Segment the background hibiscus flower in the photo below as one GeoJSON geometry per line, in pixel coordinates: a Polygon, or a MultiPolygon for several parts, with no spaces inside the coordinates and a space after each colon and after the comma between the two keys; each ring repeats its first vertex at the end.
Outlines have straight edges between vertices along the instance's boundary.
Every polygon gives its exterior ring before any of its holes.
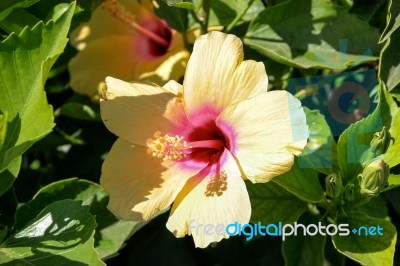
{"type": "Polygon", "coordinates": [[[97,99],[105,77],[109,75],[126,80],[140,80],[149,79],[155,82],[164,82],[170,79],[179,79],[183,74],[189,53],[184,49],[182,36],[167,25],[167,23],[156,16],[153,11],[153,7],[149,1],[126,1],[109,0],[100,5],[93,13],[89,22],[83,25],[73,32],[71,36],[71,42],[80,52],[70,61],[69,66],[71,87],[77,92],[97,99]]]}

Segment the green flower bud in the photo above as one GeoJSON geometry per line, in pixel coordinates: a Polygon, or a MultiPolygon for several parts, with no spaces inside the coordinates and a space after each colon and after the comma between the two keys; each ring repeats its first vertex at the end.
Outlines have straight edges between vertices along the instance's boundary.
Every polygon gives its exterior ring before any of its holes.
{"type": "Polygon", "coordinates": [[[373,152],[383,154],[386,152],[390,144],[390,141],[394,138],[392,138],[390,133],[388,129],[384,126],[381,132],[377,132],[375,133],[373,138],[370,143],[371,149],[372,147],[373,152]]]}
{"type": "Polygon", "coordinates": [[[359,175],[360,179],[360,186],[361,188],[360,193],[364,195],[373,197],[378,195],[388,183],[389,167],[380,156],[367,163],[361,175],[359,175]]]}
{"type": "Polygon", "coordinates": [[[350,183],[346,185],[344,192],[344,196],[345,200],[349,202],[353,201],[354,197],[354,184],[350,183]]]}
{"type": "Polygon", "coordinates": [[[340,196],[342,189],[342,182],[340,176],[339,178],[336,174],[332,174],[328,176],[327,175],[325,182],[326,188],[326,192],[328,196],[332,198],[336,198],[340,196]]]}

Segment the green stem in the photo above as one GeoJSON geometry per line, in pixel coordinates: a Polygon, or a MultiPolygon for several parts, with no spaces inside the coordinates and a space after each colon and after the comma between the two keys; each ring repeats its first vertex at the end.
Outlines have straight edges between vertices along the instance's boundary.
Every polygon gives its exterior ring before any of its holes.
{"type": "Polygon", "coordinates": [[[184,48],[185,47],[187,51],[190,51],[190,49],[187,36],[187,32],[186,30],[182,32],[184,44],[184,48]]]}
{"type": "Polygon", "coordinates": [[[203,25],[203,20],[201,20],[193,10],[191,10],[189,11],[194,20],[201,26],[203,25]]]}
{"type": "Polygon", "coordinates": [[[203,0],[202,3],[202,16],[201,18],[197,15],[195,11],[191,10],[189,11],[194,20],[200,25],[201,34],[206,34],[208,31],[208,25],[210,9],[211,4],[210,0],[203,0]]]}
{"type": "Polygon", "coordinates": [[[201,26],[201,32],[202,34],[206,34],[208,31],[209,14],[210,14],[211,1],[209,0],[203,0],[202,3],[203,15],[204,19],[203,22],[201,26]]]}
{"type": "Polygon", "coordinates": [[[251,0],[248,4],[248,5],[245,10],[234,19],[227,27],[225,31],[227,33],[231,32],[236,25],[242,18],[254,2],[254,0],[251,0]]]}

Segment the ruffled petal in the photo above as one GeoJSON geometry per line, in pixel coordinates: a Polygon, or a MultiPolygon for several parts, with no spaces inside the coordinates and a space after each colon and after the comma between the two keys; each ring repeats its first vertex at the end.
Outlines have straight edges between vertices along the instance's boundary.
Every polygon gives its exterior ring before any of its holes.
{"type": "Polygon", "coordinates": [[[163,181],[161,175],[167,169],[162,165],[160,160],[147,154],[147,148],[135,146],[123,139],[119,138],[115,143],[104,161],[102,168],[102,174],[100,179],[100,183],[104,188],[110,197],[108,208],[117,216],[126,220],[143,220],[142,214],[132,210],[136,204],[145,200],[152,189],[161,185],[163,181]]]}
{"type": "Polygon", "coordinates": [[[229,105],[245,99],[254,95],[267,91],[268,82],[264,64],[253,61],[243,61],[243,46],[241,40],[235,36],[218,32],[209,32],[211,33],[199,37],[195,43],[192,55],[189,60],[185,75],[184,84],[184,99],[186,108],[189,112],[198,108],[203,105],[211,105],[222,109],[229,105]]]}
{"type": "Polygon", "coordinates": [[[68,66],[71,78],[70,83],[71,87],[77,92],[92,97],[100,94],[101,87],[101,83],[104,83],[105,78],[109,75],[120,79],[129,80],[132,78],[139,69],[137,61],[132,50],[134,40],[129,36],[108,36],[110,37],[95,40],[88,45],[84,50],[79,52],[70,62],[68,66]]]}
{"type": "Polygon", "coordinates": [[[250,99],[245,100],[235,105],[230,106],[223,111],[217,120],[217,125],[227,123],[235,130],[235,140],[233,154],[247,178],[253,182],[266,182],[276,176],[287,172],[293,164],[294,160],[294,155],[298,155],[303,149],[306,144],[309,134],[306,122],[306,117],[299,101],[286,91],[271,91],[273,92],[264,93],[250,99]]]}
{"type": "Polygon", "coordinates": [[[108,76],[112,76],[119,79],[130,81],[149,79],[156,83],[164,82],[171,78],[177,79],[183,75],[188,55],[187,51],[182,51],[183,47],[179,48],[175,47],[162,56],[150,59],[144,58],[134,50],[135,39],[128,35],[122,36],[111,36],[103,38],[90,42],[86,48],[78,53],[69,63],[69,71],[71,76],[70,85],[76,92],[93,97],[98,96],[103,86],[104,79],[108,76]]]}
{"type": "Polygon", "coordinates": [[[128,83],[108,76],[106,80],[107,88],[103,95],[100,104],[102,119],[109,130],[118,136],[134,144],[146,146],[146,140],[153,137],[156,131],[168,133],[173,123],[167,118],[172,118],[183,107],[179,107],[180,102],[173,93],[155,85],[151,85],[140,83],[128,83]]]}
{"type": "Polygon", "coordinates": [[[163,183],[159,187],[155,187],[146,197],[148,200],[142,202],[136,205],[133,209],[133,211],[142,213],[144,221],[150,218],[158,211],[167,209],[172,203],[175,200],[176,196],[181,190],[189,178],[197,174],[198,171],[194,172],[189,170],[180,168],[178,164],[174,164],[167,169],[162,175],[163,183]]]}
{"type": "Polygon", "coordinates": [[[175,95],[182,95],[183,91],[183,86],[179,83],[174,80],[171,80],[167,82],[163,87],[165,89],[168,91],[169,91],[175,95]]]}
{"type": "Polygon", "coordinates": [[[220,241],[223,238],[228,238],[229,236],[225,231],[226,225],[236,222],[241,223],[248,223],[250,218],[251,211],[251,207],[247,190],[237,165],[231,154],[226,150],[223,155],[223,164],[219,170],[219,165],[213,165],[205,169],[195,176],[189,179],[181,191],[177,196],[173,205],[167,225],[167,228],[177,237],[183,237],[189,233],[193,236],[196,247],[206,247],[212,242],[220,241]],[[212,226],[212,233],[208,233],[204,232],[206,224],[209,231],[212,226]]]}

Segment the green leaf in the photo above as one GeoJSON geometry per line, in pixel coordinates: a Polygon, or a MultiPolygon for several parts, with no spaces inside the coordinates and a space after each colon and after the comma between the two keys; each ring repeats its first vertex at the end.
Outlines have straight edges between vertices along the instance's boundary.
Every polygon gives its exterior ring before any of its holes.
{"type": "Polygon", "coordinates": [[[168,24],[170,26],[180,32],[186,32],[188,25],[188,11],[185,9],[175,7],[167,5],[164,1],[158,0],[157,0],[158,6],[158,8],[155,8],[154,11],[156,15],[165,20],[168,24]]]}
{"type": "Polygon", "coordinates": [[[343,132],[338,141],[338,159],[340,170],[342,174],[343,184],[345,184],[350,180],[356,177],[362,169],[363,164],[376,157],[376,154],[372,153],[370,147],[370,142],[372,139],[375,132],[380,132],[383,126],[390,128],[392,123],[393,107],[394,102],[390,95],[386,91],[383,87],[380,90],[380,99],[378,105],[372,114],[361,120],[353,124],[343,132]]]}
{"type": "Polygon", "coordinates": [[[379,73],[379,77],[384,81],[389,91],[392,91],[400,82],[400,52],[398,48],[398,44],[400,41],[400,0],[391,0],[390,3],[388,15],[388,22],[386,28],[381,36],[380,43],[386,42],[384,47],[381,53],[379,73]]]}
{"type": "Polygon", "coordinates": [[[272,182],[257,184],[246,183],[250,198],[252,210],[251,218],[251,222],[256,223],[260,221],[264,224],[283,222],[283,224],[288,223],[292,223],[298,220],[298,219],[307,208],[307,204],[295,197],[290,193],[285,190],[278,185],[272,182]]]}
{"type": "Polygon", "coordinates": [[[338,223],[344,223],[349,224],[350,231],[354,229],[358,231],[356,234],[352,232],[347,236],[342,236],[336,235],[332,237],[334,244],[338,251],[350,258],[364,265],[376,265],[389,266],[393,265],[393,259],[395,248],[397,234],[394,225],[387,221],[382,219],[371,218],[364,214],[359,212],[355,212],[351,213],[348,213],[348,216],[338,220],[338,223]],[[359,229],[364,226],[368,228],[375,226],[376,228],[375,235],[365,234],[365,229],[359,229]],[[378,235],[378,225],[383,228],[382,235],[378,235]]]}
{"type": "MultiPolygon", "coordinates": [[[[282,253],[285,259],[285,266],[297,266],[320,265],[324,265],[324,253],[326,240],[326,236],[319,234],[312,236],[304,236],[302,232],[300,228],[296,236],[288,236],[282,244],[282,253]]],[[[303,224],[306,226],[309,224],[318,224],[321,217],[311,215],[310,213],[306,213],[300,218],[299,223],[303,224]]]]}
{"type": "Polygon", "coordinates": [[[70,200],[64,200],[55,202],[47,206],[36,218],[31,221],[21,230],[9,238],[0,245],[0,264],[15,265],[93,265],[105,265],[98,257],[97,253],[93,247],[94,243],[93,235],[96,224],[94,216],[88,212],[89,207],[85,206],[81,206],[81,202],[70,200]]]}
{"type": "Polygon", "coordinates": [[[372,199],[367,203],[358,208],[356,211],[364,213],[370,217],[377,218],[386,219],[388,216],[388,211],[387,202],[381,195],[377,197],[372,199]]]}
{"type": "Polygon", "coordinates": [[[2,0],[0,3],[0,21],[1,21],[12,13],[14,9],[27,7],[30,6],[39,1],[40,0],[2,0]]]}
{"type": "Polygon", "coordinates": [[[20,34],[26,26],[31,27],[32,27],[41,21],[36,17],[31,14],[24,9],[21,10],[15,11],[14,13],[6,18],[0,22],[0,28],[2,29],[9,34],[13,32],[17,34],[20,34]]]}
{"type": "Polygon", "coordinates": [[[400,43],[400,30],[395,30],[390,36],[387,40],[386,44],[382,51],[381,56],[379,74],[380,79],[384,81],[386,85],[388,90],[391,91],[400,84],[400,52],[398,44],[400,43]]]}
{"type": "Polygon", "coordinates": [[[192,0],[185,0],[187,1],[181,0],[162,0],[165,2],[169,5],[172,6],[186,9],[191,10],[196,10],[196,7],[192,0]]]}
{"type": "Polygon", "coordinates": [[[400,151],[400,111],[395,117],[393,123],[393,125],[390,130],[391,136],[393,137],[394,141],[392,141],[392,143],[389,147],[387,151],[383,156],[384,161],[391,167],[393,167],[399,164],[400,162],[400,155],[399,157],[400,151]]]}
{"type": "MultiPolygon", "coordinates": [[[[8,228],[12,228],[15,221],[15,214],[17,207],[17,199],[15,193],[14,188],[10,188],[7,192],[0,196],[0,229],[2,229],[2,227],[8,228]]],[[[2,242],[1,238],[0,240],[0,244],[2,242]]]]}
{"type": "Polygon", "coordinates": [[[9,117],[6,136],[0,151],[0,171],[6,168],[9,163],[24,152],[35,142],[50,132],[53,126],[53,115],[51,106],[47,102],[44,87],[47,75],[51,67],[59,55],[63,50],[67,42],[67,35],[71,21],[75,6],[75,2],[73,2],[65,13],[56,21],[50,21],[45,25],[41,22],[31,29],[25,28],[20,35],[12,34],[0,44],[0,65],[2,65],[2,70],[0,73],[0,94],[4,96],[0,98],[0,104],[3,112],[8,112],[9,117]]]}
{"type": "Polygon", "coordinates": [[[332,1],[306,0],[293,0],[265,9],[251,23],[244,40],[246,44],[261,53],[281,63],[302,68],[311,68],[320,67],[334,69],[342,69],[368,61],[373,61],[377,59],[374,55],[379,54],[379,48],[376,44],[379,38],[378,30],[373,28],[366,22],[348,13],[346,8],[333,5],[332,1]]]}
{"type": "Polygon", "coordinates": [[[370,3],[366,4],[366,2],[362,0],[355,0],[353,5],[352,6],[349,11],[349,13],[358,15],[359,16],[368,21],[373,17],[378,9],[388,1],[384,0],[379,0],[371,1],[370,3]]]}
{"type": "Polygon", "coordinates": [[[8,121],[7,123],[8,117],[8,112],[2,113],[0,110],[0,147],[2,146],[5,140],[7,129],[8,121]]]}
{"type": "Polygon", "coordinates": [[[18,156],[11,161],[7,167],[7,168],[0,172],[0,195],[1,195],[7,191],[12,185],[14,181],[17,177],[19,172],[22,160],[22,156],[18,156]]]}
{"type": "Polygon", "coordinates": [[[321,186],[316,173],[314,169],[310,168],[302,168],[298,163],[296,159],[291,169],[291,170],[284,174],[276,177],[271,180],[295,195],[300,199],[304,201],[314,203],[321,202],[325,200],[324,192],[321,186]]]}
{"type": "Polygon", "coordinates": [[[400,27],[400,1],[398,0],[390,0],[389,10],[388,15],[388,22],[386,27],[379,41],[381,43],[385,42],[392,34],[395,31],[400,27]]]}
{"type": "Polygon", "coordinates": [[[336,163],[333,154],[333,147],[337,145],[335,145],[331,131],[326,121],[324,116],[317,110],[311,110],[305,107],[304,110],[306,115],[308,128],[310,133],[309,140],[305,148],[302,153],[299,157],[298,162],[299,166],[303,168],[314,168],[321,172],[326,174],[330,174],[334,172],[333,169],[336,163]]]}
{"type": "Polygon", "coordinates": [[[390,203],[395,211],[399,214],[400,214],[400,201],[398,200],[398,196],[400,193],[400,187],[395,187],[397,188],[387,191],[383,194],[385,197],[390,203]]]}
{"type": "Polygon", "coordinates": [[[68,102],[61,106],[60,110],[60,114],[77,119],[87,120],[92,121],[101,121],[101,119],[99,110],[98,106],[94,106],[94,104],[89,104],[74,102],[68,102]]]}
{"type": "Polygon", "coordinates": [[[235,24],[240,24],[241,20],[245,20],[249,21],[258,15],[263,8],[263,4],[259,1],[247,0],[242,1],[222,0],[212,0],[210,10],[210,18],[209,25],[215,26],[217,25],[228,26],[237,18],[240,20],[235,24]]]}
{"type": "Polygon", "coordinates": [[[389,184],[387,188],[385,188],[385,191],[388,190],[392,189],[396,187],[400,186],[400,175],[390,174],[388,177],[388,184],[389,184]]]}
{"type": "Polygon", "coordinates": [[[75,178],[72,178],[52,183],[44,187],[36,194],[32,200],[18,209],[16,216],[16,222],[15,227],[20,228],[36,214],[47,205],[53,202],[66,199],[82,200],[84,205],[90,206],[90,211],[96,218],[98,224],[96,232],[94,236],[96,249],[101,259],[108,258],[116,254],[118,250],[124,246],[124,242],[134,233],[147,223],[141,222],[125,221],[117,219],[106,207],[108,202],[108,196],[102,187],[92,182],[75,178]]]}

